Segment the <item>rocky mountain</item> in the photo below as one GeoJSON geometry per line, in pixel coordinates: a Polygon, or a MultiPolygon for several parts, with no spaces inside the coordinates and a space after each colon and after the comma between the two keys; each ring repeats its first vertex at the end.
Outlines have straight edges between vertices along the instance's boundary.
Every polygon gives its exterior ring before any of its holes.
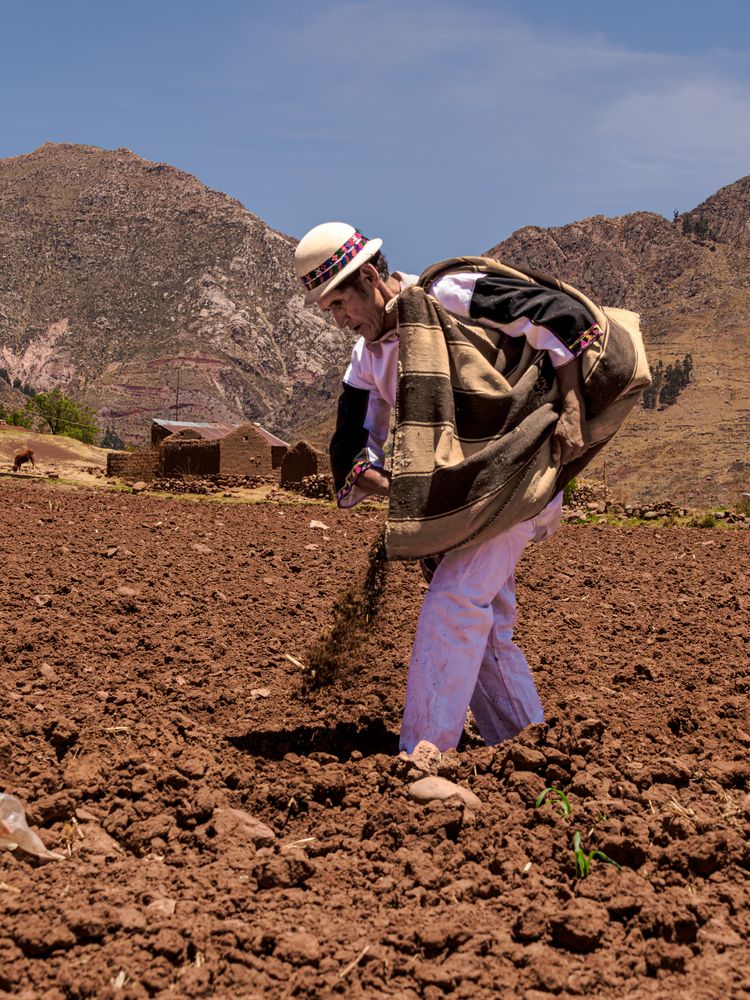
{"type": "Polygon", "coordinates": [[[622,306],[640,312],[643,335],[652,368],[660,360],[666,365],[691,354],[694,365],[693,380],[672,406],[654,410],[637,409],[593,466],[590,473],[603,477],[625,499],[675,498],[687,503],[730,502],[750,488],[750,182],[749,176],[719,191],[689,213],[691,220],[704,219],[713,238],[697,238],[692,227],[683,233],[684,216],[673,222],[652,213],[636,213],[618,218],[593,217],[557,229],[523,228],[487,252],[509,262],[524,263],[574,284],[601,304],[622,306]]]}
{"type": "MultiPolygon", "coordinates": [[[[292,270],[294,240],[272,230],[237,202],[171,166],[147,162],[128,150],[106,151],[88,146],[48,144],[30,154],[0,161],[0,368],[38,390],[59,387],[97,409],[102,427],[111,424],[126,441],[143,440],[152,415],[220,421],[255,418],[283,436],[305,435],[324,447],[330,431],[335,398],[351,341],[315,310],[306,310],[292,270]]],[[[626,500],[668,497],[685,502],[730,501],[750,486],[750,176],[724,188],[674,221],[642,211],[618,218],[593,217],[558,228],[523,227],[487,253],[552,273],[580,287],[600,303],[628,307],[640,313],[650,361],[668,363],[693,355],[693,380],[671,407],[635,412],[592,469],[626,500]]]]}
{"type": "Polygon", "coordinates": [[[750,247],[750,175],[732,184],[722,188],[695,208],[691,214],[697,219],[704,218],[708,224],[709,230],[714,232],[719,241],[737,246],[750,247]]]}
{"type": "Polygon", "coordinates": [[[22,409],[25,404],[26,398],[23,393],[9,385],[4,379],[0,378],[0,405],[9,410],[22,409]]]}
{"type": "Polygon", "coordinates": [[[124,149],[109,151],[87,146],[48,144],[29,154],[0,161],[0,366],[39,391],[57,386],[97,409],[102,426],[112,424],[126,440],[142,440],[152,415],[209,420],[257,419],[279,433],[290,433],[296,423],[331,406],[351,341],[315,311],[303,309],[303,298],[293,275],[292,258],[295,241],[271,229],[238,202],[201,184],[197,179],[166,164],[151,163],[124,149]]]}

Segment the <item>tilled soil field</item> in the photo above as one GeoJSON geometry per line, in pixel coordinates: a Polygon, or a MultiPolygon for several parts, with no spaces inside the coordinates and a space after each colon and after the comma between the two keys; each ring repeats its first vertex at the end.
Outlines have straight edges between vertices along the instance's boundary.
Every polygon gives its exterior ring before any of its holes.
{"type": "Polygon", "coordinates": [[[351,644],[350,671],[331,688],[305,694],[298,661],[330,620],[338,596],[364,575],[367,549],[383,522],[382,511],[340,514],[324,504],[234,504],[57,488],[38,482],[0,482],[2,592],[0,777],[3,789],[19,797],[46,844],[66,858],[44,864],[0,851],[0,990],[25,998],[261,997],[542,998],[555,996],[725,998],[750,993],[748,686],[750,531],[564,526],[552,540],[528,550],[520,567],[518,635],[538,679],[550,728],[533,727],[500,747],[467,746],[443,756],[439,773],[476,792],[483,805],[472,811],[455,798],[423,805],[408,797],[415,769],[397,756],[397,735],[409,650],[424,584],[414,565],[391,566],[381,616],[351,644]],[[592,854],[588,877],[578,878],[573,848],[578,832],[584,853],[600,850],[622,869],[592,854]],[[549,785],[565,790],[570,816],[558,796],[535,808],[537,795],[549,785]]]}

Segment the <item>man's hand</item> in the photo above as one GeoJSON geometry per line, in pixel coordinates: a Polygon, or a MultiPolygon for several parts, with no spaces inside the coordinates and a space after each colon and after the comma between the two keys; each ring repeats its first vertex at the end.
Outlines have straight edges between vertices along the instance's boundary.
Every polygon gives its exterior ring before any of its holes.
{"type": "Polygon", "coordinates": [[[583,398],[580,365],[580,359],[575,359],[555,371],[562,399],[562,410],[553,434],[551,456],[554,463],[564,466],[582,455],[589,446],[585,415],[585,406],[583,398]]]}
{"type": "Polygon", "coordinates": [[[390,476],[382,470],[371,467],[363,472],[357,479],[356,486],[369,494],[376,496],[388,496],[390,489],[390,476]]]}

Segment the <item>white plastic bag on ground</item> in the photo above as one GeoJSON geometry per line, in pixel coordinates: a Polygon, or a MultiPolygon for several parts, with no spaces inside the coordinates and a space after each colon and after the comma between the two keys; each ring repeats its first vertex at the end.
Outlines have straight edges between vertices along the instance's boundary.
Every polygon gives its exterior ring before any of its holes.
{"type": "Polygon", "coordinates": [[[41,859],[48,860],[63,860],[65,856],[48,850],[38,835],[31,830],[28,826],[22,804],[16,797],[5,793],[0,793],[0,849],[14,850],[19,847],[24,851],[41,859]]]}

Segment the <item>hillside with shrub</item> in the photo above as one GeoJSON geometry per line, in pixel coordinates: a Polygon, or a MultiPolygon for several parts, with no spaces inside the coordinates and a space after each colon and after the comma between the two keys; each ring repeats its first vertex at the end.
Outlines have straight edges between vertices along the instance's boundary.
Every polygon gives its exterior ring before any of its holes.
{"type": "Polygon", "coordinates": [[[703,220],[716,239],[700,238],[679,212],[672,221],[652,213],[638,213],[614,219],[598,216],[555,229],[523,228],[489,251],[491,255],[548,272],[576,286],[601,303],[637,310],[657,390],[646,395],[645,406],[637,409],[587,473],[605,478],[625,500],[671,497],[685,503],[730,502],[742,491],[750,490],[750,383],[747,358],[750,328],[750,177],[719,191],[690,214],[703,220]]]}
{"type": "MultiPolygon", "coordinates": [[[[234,200],[169,165],[148,162],[125,148],[112,151],[71,144],[48,144],[29,154],[0,161],[0,370],[0,405],[18,409],[34,394],[59,390],[94,410],[99,427],[127,443],[144,442],[152,416],[231,422],[256,419],[283,437],[302,436],[325,448],[351,340],[318,311],[306,309],[291,265],[295,240],[276,232],[234,200]]],[[[524,227],[486,252],[512,263],[528,264],[575,284],[602,304],[631,308],[641,314],[645,342],[658,385],[591,469],[629,499],[669,496],[686,503],[729,501],[749,487],[750,391],[746,362],[750,325],[750,179],[745,177],[671,219],[644,211],[617,218],[598,216],[555,228],[524,227]]]]}

